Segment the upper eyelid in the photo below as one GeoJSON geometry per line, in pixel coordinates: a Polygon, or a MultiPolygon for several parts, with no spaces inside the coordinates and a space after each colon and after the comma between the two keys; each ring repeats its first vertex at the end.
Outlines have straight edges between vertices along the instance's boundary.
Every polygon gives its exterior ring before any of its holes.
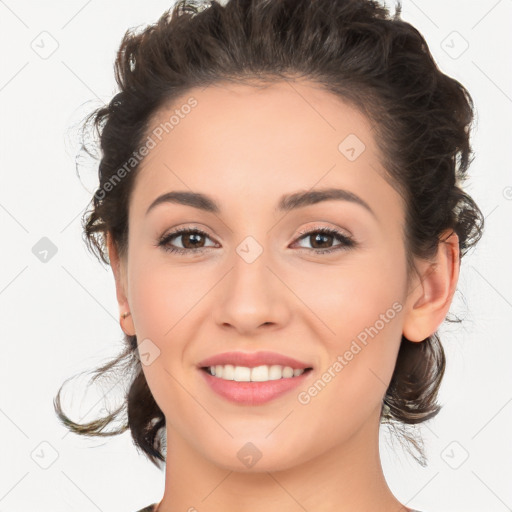
{"type": "Polygon", "coordinates": [[[353,234],[346,229],[325,225],[315,225],[307,228],[302,229],[298,232],[296,236],[300,236],[311,233],[319,231],[324,229],[335,232],[347,238],[353,238],[353,234]]]}

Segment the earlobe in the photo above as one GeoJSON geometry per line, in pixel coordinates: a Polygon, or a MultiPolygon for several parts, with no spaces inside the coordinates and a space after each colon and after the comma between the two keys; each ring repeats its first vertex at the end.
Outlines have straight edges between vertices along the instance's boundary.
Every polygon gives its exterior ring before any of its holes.
{"type": "Polygon", "coordinates": [[[415,342],[421,342],[436,332],[446,317],[449,310],[458,281],[460,267],[459,244],[458,235],[452,230],[447,230],[441,235],[435,260],[431,262],[421,262],[421,277],[420,281],[408,296],[403,329],[403,335],[409,340],[415,342]]]}
{"type": "Polygon", "coordinates": [[[123,263],[120,259],[116,245],[109,232],[106,234],[106,242],[110,264],[114,275],[116,290],[116,295],[119,307],[120,324],[123,331],[129,335],[135,335],[135,330],[128,300],[126,293],[126,281],[125,276],[126,274],[123,263]]]}

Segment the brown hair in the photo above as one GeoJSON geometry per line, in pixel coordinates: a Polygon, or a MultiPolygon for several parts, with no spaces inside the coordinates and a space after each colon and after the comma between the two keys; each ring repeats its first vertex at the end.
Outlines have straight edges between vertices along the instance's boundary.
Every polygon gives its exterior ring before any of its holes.
{"type": "MultiPolygon", "coordinates": [[[[181,0],[141,33],[127,31],[120,46],[115,64],[115,74],[120,91],[109,104],[91,113],[84,122],[83,131],[87,131],[90,121],[98,133],[102,155],[98,170],[99,186],[83,219],[87,246],[102,261],[109,265],[105,244],[107,232],[111,234],[121,257],[126,256],[128,225],[128,204],[138,163],[112,186],[108,187],[146,139],[153,115],[192,88],[221,81],[270,83],[297,78],[311,80],[360,109],[374,125],[389,180],[400,193],[406,207],[405,243],[409,273],[414,270],[413,257],[429,259],[435,255],[444,229],[454,230],[459,238],[461,258],[482,236],[484,220],[481,212],[470,196],[461,189],[472,155],[468,134],[474,116],[471,96],[461,84],[438,69],[423,37],[415,28],[401,19],[401,4],[397,4],[394,15],[374,0],[231,0],[224,5],[181,0]]],[[[150,392],[138,357],[136,336],[125,335],[125,348],[116,359],[96,370],[93,380],[118,368],[122,376],[130,375],[129,389],[121,406],[98,420],[82,424],[71,421],[62,411],[60,401],[61,386],[53,404],[59,417],[71,431],[91,436],[117,435],[129,428],[134,441],[155,465],[164,460],[165,418],[150,392]],[[128,419],[117,430],[103,431],[126,410],[128,419]]],[[[423,451],[403,427],[423,422],[437,414],[441,408],[436,399],[447,361],[437,332],[420,343],[412,343],[403,336],[393,376],[384,400],[389,409],[381,418],[401,430],[424,458],[423,451]]]]}

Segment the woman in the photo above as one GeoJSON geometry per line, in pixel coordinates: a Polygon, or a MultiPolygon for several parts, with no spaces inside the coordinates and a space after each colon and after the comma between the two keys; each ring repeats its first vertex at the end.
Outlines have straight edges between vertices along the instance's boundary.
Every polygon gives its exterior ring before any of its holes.
{"type": "Polygon", "coordinates": [[[471,96],[461,84],[439,71],[420,32],[385,8],[370,0],[231,0],[224,5],[179,3],[139,35],[127,32],[117,55],[116,76],[121,92],[90,117],[101,134],[100,182],[84,224],[88,244],[113,270],[126,351],[96,374],[101,375],[119,366],[133,378],[126,398],[127,422],[119,430],[103,432],[125,408],[83,426],[70,420],[62,411],[58,394],[55,410],[71,430],[89,435],[114,435],[129,428],[135,442],[154,463],[165,461],[166,479],[163,499],[144,511],[308,510],[331,511],[412,511],[392,494],[384,478],[379,455],[378,434],[381,421],[403,426],[427,421],[440,411],[437,395],[445,367],[445,355],[437,331],[446,317],[457,285],[462,255],[480,239],[484,216],[461,186],[470,162],[469,129],[473,115],[471,96]]]}

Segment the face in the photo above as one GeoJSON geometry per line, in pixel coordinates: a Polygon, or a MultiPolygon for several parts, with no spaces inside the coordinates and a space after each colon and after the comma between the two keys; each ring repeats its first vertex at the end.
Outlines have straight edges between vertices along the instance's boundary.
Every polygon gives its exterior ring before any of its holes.
{"type": "Polygon", "coordinates": [[[259,471],[289,468],[327,452],[345,449],[358,433],[377,430],[382,400],[393,372],[403,330],[408,294],[403,234],[404,212],[400,194],[383,178],[384,172],[370,123],[358,110],[310,82],[279,83],[260,90],[246,85],[212,85],[203,90],[195,88],[153,119],[153,129],[168,120],[176,109],[185,112],[153,148],[140,166],[130,200],[128,252],[123,264],[123,287],[143,361],[143,369],[153,396],[166,417],[168,446],[186,445],[199,456],[223,468],[252,471],[242,460],[243,452],[257,449],[263,457],[253,467],[259,471]],[[256,353],[264,351],[294,358],[310,369],[298,377],[285,377],[276,385],[282,393],[274,395],[270,384],[232,383],[228,391],[246,399],[238,402],[219,393],[209,382],[220,377],[207,376],[199,363],[224,352],[256,353]],[[163,193],[178,192],[205,194],[219,209],[205,209],[195,202],[163,201],[149,208],[163,193]],[[284,196],[335,188],[347,191],[323,200],[283,201],[284,196]],[[256,392],[246,391],[252,384],[256,392]]]}

